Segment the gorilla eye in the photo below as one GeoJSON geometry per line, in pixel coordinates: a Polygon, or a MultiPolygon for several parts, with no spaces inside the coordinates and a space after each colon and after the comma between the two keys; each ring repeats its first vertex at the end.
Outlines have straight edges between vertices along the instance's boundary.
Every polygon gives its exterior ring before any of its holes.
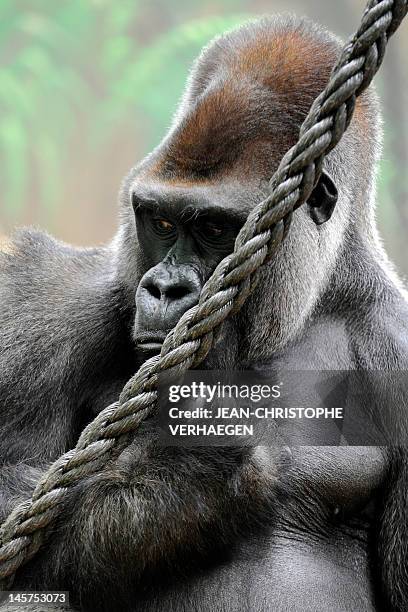
{"type": "Polygon", "coordinates": [[[210,237],[219,237],[224,233],[224,229],[222,226],[212,222],[206,222],[204,227],[205,231],[206,234],[210,237]]]}
{"type": "Polygon", "coordinates": [[[152,219],[152,224],[154,229],[157,234],[164,236],[173,233],[175,229],[175,225],[166,219],[163,218],[156,217],[152,219]]]}
{"type": "Polygon", "coordinates": [[[208,248],[212,251],[222,252],[226,254],[232,250],[233,248],[238,229],[233,221],[227,217],[223,218],[217,216],[216,218],[198,219],[194,227],[194,232],[196,239],[204,248],[208,248]]]}

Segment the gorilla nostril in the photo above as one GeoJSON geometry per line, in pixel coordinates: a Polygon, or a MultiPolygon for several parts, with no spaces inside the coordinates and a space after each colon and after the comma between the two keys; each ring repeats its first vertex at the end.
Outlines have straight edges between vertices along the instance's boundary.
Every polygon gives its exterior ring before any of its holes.
{"type": "Polygon", "coordinates": [[[174,301],[179,300],[189,295],[192,292],[188,286],[180,284],[171,285],[167,287],[160,287],[153,282],[149,282],[144,284],[144,288],[154,299],[159,300],[165,298],[170,301],[174,301]]]}
{"type": "Polygon", "coordinates": [[[145,285],[145,288],[151,296],[158,300],[162,299],[161,298],[161,292],[159,288],[152,283],[150,283],[145,285]]]}
{"type": "Polygon", "coordinates": [[[168,288],[165,293],[167,298],[170,300],[176,300],[184,298],[186,296],[191,293],[190,289],[188,287],[181,285],[176,285],[168,288]]]}

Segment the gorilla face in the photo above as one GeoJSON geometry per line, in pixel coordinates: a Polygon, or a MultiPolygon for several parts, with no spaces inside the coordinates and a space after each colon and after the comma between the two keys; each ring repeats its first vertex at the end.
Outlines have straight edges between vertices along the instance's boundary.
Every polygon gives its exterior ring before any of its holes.
{"type": "Polygon", "coordinates": [[[136,314],[134,330],[134,339],[139,350],[152,354],[159,352],[163,341],[169,330],[175,326],[183,313],[197,303],[203,286],[219,262],[233,250],[236,236],[247,214],[219,205],[213,205],[211,189],[207,189],[207,194],[200,193],[200,189],[172,189],[167,186],[141,188],[136,185],[132,191],[132,202],[135,214],[138,243],[144,254],[145,272],[136,291],[136,314]]]}
{"type": "MultiPolygon", "coordinates": [[[[250,182],[245,186],[237,182],[216,181],[186,185],[157,180],[150,183],[136,179],[131,189],[131,197],[136,223],[137,241],[143,255],[144,273],[136,291],[136,314],[133,335],[137,348],[147,356],[158,353],[167,334],[177,323],[184,313],[198,302],[202,287],[221,260],[233,251],[235,240],[253,204],[265,197],[266,191],[250,182]],[[254,192],[258,195],[254,202],[254,192]]],[[[328,174],[323,174],[309,201],[309,214],[316,224],[325,223],[332,214],[337,198],[337,191],[328,174]]]]}

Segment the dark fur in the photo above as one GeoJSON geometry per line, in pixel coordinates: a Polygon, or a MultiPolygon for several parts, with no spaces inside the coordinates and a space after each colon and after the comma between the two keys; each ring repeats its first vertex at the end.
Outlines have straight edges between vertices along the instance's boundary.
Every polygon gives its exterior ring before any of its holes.
{"type": "MultiPolygon", "coordinates": [[[[408,522],[406,496],[408,477],[405,454],[369,449],[295,450],[292,455],[263,449],[168,449],[157,446],[153,424],[146,423],[130,448],[104,472],[87,480],[72,491],[67,511],[51,537],[50,546],[18,574],[17,587],[70,590],[74,603],[88,610],[358,610],[408,610],[408,522]],[[299,592],[286,575],[292,570],[299,579],[299,592]],[[311,576],[301,583],[304,559],[311,576]],[[341,520],[334,519],[333,508],[341,508],[341,520]],[[370,500],[375,505],[372,513],[363,510],[370,500]]],[[[277,18],[254,23],[219,38],[204,51],[194,68],[172,129],[156,150],[128,175],[121,190],[121,228],[112,243],[103,249],[74,249],[36,231],[23,231],[0,257],[0,390],[2,423],[0,441],[2,457],[1,490],[3,515],[30,493],[43,466],[74,445],[83,425],[115,398],[140,361],[132,341],[136,290],[149,265],[138,243],[131,197],[135,193],[164,200],[173,207],[198,198],[244,215],[267,194],[265,186],[284,152],[294,143],[309,106],[326,82],[340,49],[337,39],[306,21],[277,18]]],[[[238,316],[226,324],[224,338],[210,355],[204,367],[220,368],[291,369],[408,369],[408,309],[406,299],[380,245],[374,223],[374,173],[378,155],[378,109],[371,92],[360,100],[350,129],[325,166],[339,188],[340,200],[330,222],[317,228],[305,207],[297,212],[288,238],[272,264],[263,269],[259,288],[238,316]]],[[[398,426],[407,427],[403,411],[398,426]]]]}

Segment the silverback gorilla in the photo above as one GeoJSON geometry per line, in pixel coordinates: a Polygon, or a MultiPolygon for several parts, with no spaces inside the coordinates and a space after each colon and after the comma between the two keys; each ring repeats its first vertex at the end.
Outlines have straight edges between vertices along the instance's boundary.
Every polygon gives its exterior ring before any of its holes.
{"type": "MultiPolygon", "coordinates": [[[[236,235],[252,207],[267,196],[269,180],[286,150],[294,143],[311,103],[324,87],[341,48],[338,39],[304,19],[267,18],[223,35],[208,46],[195,63],[172,127],[159,146],[127,176],[122,186],[119,231],[108,247],[75,249],[36,231],[21,231],[1,255],[0,395],[1,399],[1,503],[4,517],[17,501],[27,497],[47,464],[74,445],[83,426],[117,397],[124,383],[147,357],[158,352],[166,333],[198,299],[201,288],[219,261],[232,250],[236,235]]],[[[106,469],[72,489],[67,509],[40,554],[19,571],[14,589],[70,591],[72,609],[88,611],[365,611],[408,610],[408,471],[403,449],[387,446],[332,446],[179,448],[159,445],[152,420],[143,425],[129,448],[106,469]]],[[[221,340],[206,360],[205,369],[273,371],[284,366],[290,370],[403,370],[408,368],[408,308],[404,293],[380,245],[374,221],[375,172],[380,142],[377,102],[372,91],[359,99],[350,130],[325,163],[325,171],[309,203],[295,213],[289,236],[275,259],[263,269],[259,287],[240,313],[226,323],[221,340]]],[[[403,390],[400,405],[408,405],[403,390]]]]}

